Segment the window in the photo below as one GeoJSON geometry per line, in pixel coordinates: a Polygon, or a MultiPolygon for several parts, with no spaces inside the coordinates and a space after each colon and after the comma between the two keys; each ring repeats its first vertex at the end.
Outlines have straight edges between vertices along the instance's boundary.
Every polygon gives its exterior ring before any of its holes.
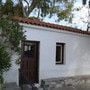
{"type": "Polygon", "coordinates": [[[24,40],[23,52],[24,56],[29,57],[34,57],[35,49],[35,44],[25,41],[24,40]]]}
{"type": "Polygon", "coordinates": [[[64,64],[64,45],[66,44],[62,43],[56,43],[56,64],[64,64]]]}

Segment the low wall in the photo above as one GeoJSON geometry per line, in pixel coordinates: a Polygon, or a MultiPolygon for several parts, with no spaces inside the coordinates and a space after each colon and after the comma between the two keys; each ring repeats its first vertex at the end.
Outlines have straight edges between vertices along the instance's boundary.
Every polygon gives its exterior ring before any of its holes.
{"type": "Polygon", "coordinates": [[[76,88],[74,87],[80,86],[78,87],[82,86],[80,87],[85,86],[87,86],[85,87],[90,86],[90,76],[73,76],[71,77],[64,77],[60,78],[62,77],[58,78],[54,78],[44,79],[41,81],[41,86],[44,90],[48,90],[46,89],[51,90],[53,87],[53,89],[56,88],[67,87],[65,86],[76,88]]]}

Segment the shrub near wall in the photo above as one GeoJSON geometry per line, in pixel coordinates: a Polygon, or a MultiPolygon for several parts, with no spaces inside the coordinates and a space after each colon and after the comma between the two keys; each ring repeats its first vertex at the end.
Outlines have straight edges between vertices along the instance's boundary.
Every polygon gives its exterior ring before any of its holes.
{"type": "Polygon", "coordinates": [[[2,85],[3,83],[2,76],[0,76],[0,90],[2,90],[2,85]]]}

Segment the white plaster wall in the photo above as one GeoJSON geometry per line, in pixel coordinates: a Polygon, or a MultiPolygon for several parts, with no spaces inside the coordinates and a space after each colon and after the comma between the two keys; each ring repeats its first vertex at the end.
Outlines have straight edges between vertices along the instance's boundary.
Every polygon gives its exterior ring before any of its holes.
{"type": "Polygon", "coordinates": [[[4,73],[4,82],[7,83],[12,82],[16,82],[18,86],[19,82],[18,84],[19,77],[19,73],[18,68],[19,70],[19,65],[16,64],[16,59],[17,61],[18,55],[15,53],[14,53],[11,59],[12,60],[11,63],[12,63],[11,67],[9,71],[4,73]]]}
{"type": "Polygon", "coordinates": [[[39,68],[39,78],[41,79],[57,77],[73,76],[76,75],[90,75],[90,36],[81,35],[72,33],[58,32],[56,32],[52,31],[51,33],[51,29],[48,29],[49,31],[42,30],[43,28],[36,29],[39,27],[33,28],[26,27],[23,29],[27,32],[25,33],[27,36],[27,40],[40,41],[40,56],[39,61],[40,59],[39,68]],[[62,65],[57,65],[55,64],[56,48],[56,42],[60,42],[65,43],[65,63],[62,65]]]}

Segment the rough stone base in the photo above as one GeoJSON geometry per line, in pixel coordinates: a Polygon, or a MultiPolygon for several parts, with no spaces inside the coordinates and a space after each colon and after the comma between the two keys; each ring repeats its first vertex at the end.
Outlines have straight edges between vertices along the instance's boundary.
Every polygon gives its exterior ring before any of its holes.
{"type": "Polygon", "coordinates": [[[23,86],[22,84],[21,90],[43,90],[43,88],[41,88],[39,84],[37,85],[24,84],[23,86]]]}
{"type": "MultiPolygon", "coordinates": [[[[41,81],[41,87],[43,87],[44,90],[60,90],[61,87],[61,90],[68,90],[68,89],[70,90],[71,87],[71,90],[74,90],[74,89],[76,90],[76,88],[83,88],[82,90],[86,90],[85,88],[87,88],[88,86],[89,90],[90,90],[90,76],[72,76],[72,77],[50,78],[50,79],[45,79],[41,81]],[[63,88],[67,88],[67,89],[63,89],[63,88]]],[[[79,90],[79,89],[77,89],[77,90],[79,90]]],[[[81,90],[81,89],[80,90],[81,90]]]]}

